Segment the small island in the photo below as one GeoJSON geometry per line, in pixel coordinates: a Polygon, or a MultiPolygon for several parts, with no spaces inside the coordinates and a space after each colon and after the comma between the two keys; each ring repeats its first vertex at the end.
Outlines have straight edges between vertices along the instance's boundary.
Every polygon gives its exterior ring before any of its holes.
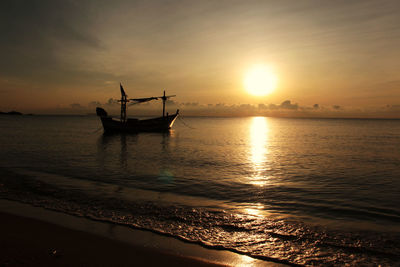
{"type": "Polygon", "coordinates": [[[5,112],[1,112],[0,110],[0,115],[24,115],[20,112],[15,111],[5,112]]]}

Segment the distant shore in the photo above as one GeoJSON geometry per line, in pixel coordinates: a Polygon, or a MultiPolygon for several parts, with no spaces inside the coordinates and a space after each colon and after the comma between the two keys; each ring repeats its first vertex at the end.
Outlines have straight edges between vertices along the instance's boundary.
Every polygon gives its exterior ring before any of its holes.
{"type": "Polygon", "coordinates": [[[14,111],[7,112],[4,112],[0,111],[0,115],[24,115],[20,112],[14,111]]]}
{"type": "Polygon", "coordinates": [[[32,113],[26,114],[20,113],[22,112],[14,111],[4,112],[0,111],[0,115],[33,115],[32,113]]]}

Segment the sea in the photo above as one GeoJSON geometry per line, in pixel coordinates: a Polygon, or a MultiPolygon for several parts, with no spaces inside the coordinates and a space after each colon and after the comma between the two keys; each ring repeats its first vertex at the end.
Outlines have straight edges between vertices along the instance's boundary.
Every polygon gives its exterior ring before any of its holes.
{"type": "Polygon", "coordinates": [[[324,265],[391,266],[400,264],[400,120],[368,119],[302,119],[259,117],[221,118],[211,117],[179,117],[170,132],[104,135],[97,116],[74,116],[25,115],[21,116],[0,116],[0,198],[21,202],[68,214],[154,232],[213,249],[227,250],[264,260],[296,265],[324,265]]]}

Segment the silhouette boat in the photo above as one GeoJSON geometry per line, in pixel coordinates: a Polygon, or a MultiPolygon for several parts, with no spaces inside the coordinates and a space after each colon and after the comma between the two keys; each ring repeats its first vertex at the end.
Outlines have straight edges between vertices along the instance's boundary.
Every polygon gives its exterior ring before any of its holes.
{"type": "Polygon", "coordinates": [[[103,108],[99,107],[96,108],[96,114],[100,117],[104,130],[104,132],[108,133],[115,132],[155,132],[168,131],[172,126],[179,114],[179,108],[174,115],[165,114],[165,106],[166,100],[176,95],[172,95],[166,96],[164,90],[163,96],[152,97],[144,98],[139,98],[129,99],[124,90],[122,85],[120,83],[121,99],[117,101],[121,103],[121,112],[120,119],[115,119],[108,115],[106,111],[103,108]],[[132,101],[134,105],[135,104],[161,99],[163,104],[163,108],[162,117],[158,117],[149,119],[145,119],[127,118],[126,112],[127,108],[127,103],[132,101]]]}

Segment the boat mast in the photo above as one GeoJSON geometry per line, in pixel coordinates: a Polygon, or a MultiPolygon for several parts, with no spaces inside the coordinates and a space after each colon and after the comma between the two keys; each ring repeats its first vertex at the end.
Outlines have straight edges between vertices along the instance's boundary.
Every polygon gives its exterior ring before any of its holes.
{"type": "Polygon", "coordinates": [[[170,97],[174,97],[177,95],[172,95],[166,96],[165,93],[165,89],[163,92],[163,96],[159,97],[156,98],[161,98],[163,102],[163,117],[165,117],[165,108],[166,100],[170,98],[170,97]]]}
{"type": "Polygon", "coordinates": [[[163,117],[165,117],[165,103],[167,99],[167,97],[165,95],[165,91],[164,89],[163,96],[161,97],[163,101],[163,117]]]}
{"type": "Polygon", "coordinates": [[[121,97],[121,101],[120,99],[121,105],[121,112],[120,121],[123,123],[127,122],[126,121],[126,103],[130,101],[128,100],[127,99],[127,95],[125,93],[121,83],[120,82],[121,97]]]}
{"type": "Polygon", "coordinates": [[[121,114],[120,119],[121,123],[125,123],[127,122],[126,113],[127,108],[126,103],[131,101],[135,101],[135,103],[140,103],[147,102],[153,100],[159,99],[161,98],[163,102],[163,117],[165,117],[165,110],[166,100],[171,97],[175,97],[177,95],[172,95],[166,96],[165,91],[164,89],[163,94],[163,96],[159,97],[140,98],[132,99],[127,99],[127,95],[126,95],[121,83],[120,84],[121,96],[121,100],[118,100],[118,102],[121,102],[121,114]]]}

